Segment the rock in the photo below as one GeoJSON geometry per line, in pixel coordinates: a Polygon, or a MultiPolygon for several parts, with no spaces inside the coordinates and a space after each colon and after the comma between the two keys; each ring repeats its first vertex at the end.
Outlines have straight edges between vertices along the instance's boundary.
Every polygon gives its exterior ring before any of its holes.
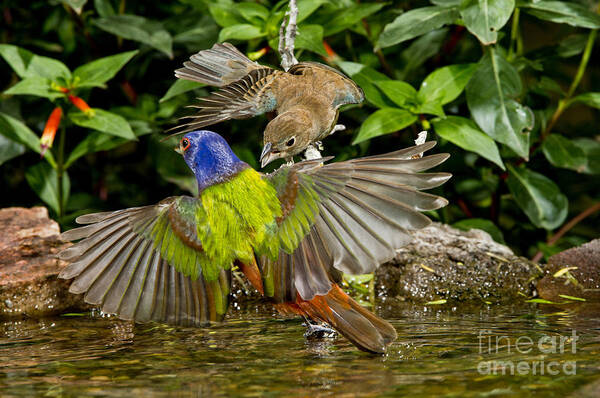
{"type": "Polygon", "coordinates": [[[450,303],[459,301],[480,304],[486,302],[503,303],[533,295],[535,288],[534,280],[541,275],[541,269],[535,264],[524,258],[515,256],[509,248],[494,241],[486,232],[474,229],[466,232],[438,223],[434,223],[428,227],[414,233],[414,241],[398,251],[394,261],[384,265],[377,270],[376,275],[378,296],[419,303],[444,299],[450,303]]]}
{"type": "Polygon", "coordinates": [[[596,380],[589,383],[580,388],[573,393],[568,396],[568,398],[596,398],[600,396],[600,379],[596,379],[596,380]]]}
{"type": "Polygon", "coordinates": [[[30,209],[20,208],[10,208],[0,209],[0,275],[0,318],[27,316],[37,317],[60,313],[70,309],[86,308],[80,297],[68,293],[69,282],[57,279],[57,275],[66,264],[56,259],[55,254],[70,244],[59,241],[58,234],[60,233],[58,224],[49,218],[47,208],[35,207],[30,209]]]}
{"type": "Polygon", "coordinates": [[[600,302],[600,239],[596,239],[581,246],[569,249],[554,255],[549,258],[547,268],[546,266],[547,274],[538,282],[538,292],[541,298],[556,302],[561,302],[565,299],[559,295],[564,295],[583,298],[589,301],[600,302]],[[560,275],[554,276],[557,272],[567,267],[575,267],[560,275]]]}

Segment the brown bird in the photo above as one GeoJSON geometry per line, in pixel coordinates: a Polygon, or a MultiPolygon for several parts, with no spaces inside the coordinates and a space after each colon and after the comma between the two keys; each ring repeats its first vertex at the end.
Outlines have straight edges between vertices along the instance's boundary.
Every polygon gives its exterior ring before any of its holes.
{"type": "Polygon", "coordinates": [[[244,119],[276,110],[277,116],[267,124],[264,134],[264,146],[260,159],[262,168],[275,159],[282,158],[289,162],[293,157],[337,130],[336,125],[340,106],[364,101],[364,94],[358,85],[340,72],[326,65],[313,62],[302,62],[291,67],[287,72],[279,71],[252,61],[229,43],[217,43],[210,49],[201,51],[190,58],[175,74],[179,78],[194,81],[222,88],[201,100],[200,104],[191,107],[201,109],[197,115],[185,117],[192,121],[177,127],[181,129],[177,134],[187,132],[230,119],[244,119]]]}

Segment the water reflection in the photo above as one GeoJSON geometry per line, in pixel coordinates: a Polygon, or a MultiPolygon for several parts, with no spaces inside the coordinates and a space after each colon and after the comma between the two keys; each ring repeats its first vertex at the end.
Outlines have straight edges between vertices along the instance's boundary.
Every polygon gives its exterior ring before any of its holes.
{"type": "Polygon", "coordinates": [[[577,309],[541,309],[534,306],[519,309],[495,308],[473,309],[403,306],[380,308],[383,316],[396,315],[392,323],[398,329],[399,339],[391,346],[387,357],[372,356],[358,351],[344,339],[305,340],[300,320],[289,320],[253,313],[235,312],[226,323],[208,329],[176,328],[156,324],[136,325],[114,319],[87,316],[5,322],[0,325],[0,384],[2,397],[43,395],[52,396],[143,396],[147,397],[272,396],[444,396],[448,397],[529,396],[533,393],[561,397],[600,377],[600,318],[593,312],[579,313],[577,309]],[[552,338],[559,342],[562,336],[565,350],[553,350],[552,338]],[[562,368],[570,362],[576,363],[576,374],[570,374],[562,368]],[[577,332],[576,351],[572,352],[572,330],[577,332]],[[548,363],[556,363],[549,369],[559,369],[559,374],[548,374],[548,363]],[[542,361],[546,373],[540,373],[542,361]],[[536,363],[536,373],[531,367],[536,363]]]}

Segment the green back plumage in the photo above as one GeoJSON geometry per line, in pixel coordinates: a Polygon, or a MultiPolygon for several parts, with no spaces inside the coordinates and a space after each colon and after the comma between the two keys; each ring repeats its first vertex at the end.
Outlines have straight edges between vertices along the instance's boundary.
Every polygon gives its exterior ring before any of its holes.
{"type": "Polygon", "coordinates": [[[201,203],[196,209],[195,215],[198,235],[205,253],[218,268],[229,268],[234,260],[249,261],[253,258],[255,251],[263,251],[266,243],[272,239],[276,225],[276,218],[281,215],[281,209],[274,187],[266,181],[262,179],[259,173],[252,169],[248,168],[229,181],[209,187],[203,191],[200,197],[201,203]]]}

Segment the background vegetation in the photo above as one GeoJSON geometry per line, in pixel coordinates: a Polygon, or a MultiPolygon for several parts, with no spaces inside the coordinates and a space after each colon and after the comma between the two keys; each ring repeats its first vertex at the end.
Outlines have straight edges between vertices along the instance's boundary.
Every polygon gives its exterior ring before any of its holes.
{"type": "MultiPolygon", "coordinates": [[[[448,151],[454,156],[441,167],[455,175],[440,191],[452,203],[431,217],[461,228],[479,227],[523,255],[548,254],[600,236],[600,137],[599,133],[600,73],[596,35],[600,24],[597,1],[450,0],[374,2],[347,0],[299,0],[298,60],[314,60],[336,66],[352,77],[365,91],[366,103],[346,108],[339,120],[348,127],[325,141],[326,154],[335,154],[338,160],[409,146],[421,129],[440,142],[436,151],[448,151]]],[[[279,29],[287,0],[246,2],[190,0],[163,2],[112,0],[28,1],[4,0],[0,36],[0,88],[0,172],[2,176],[0,206],[31,206],[44,202],[62,225],[69,228],[77,215],[91,211],[143,205],[194,189],[192,178],[170,142],[160,143],[161,133],[190,111],[183,108],[208,91],[198,85],[175,80],[173,72],[190,55],[219,41],[230,41],[260,63],[278,66],[277,42],[279,29]],[[54,108],[61,107],[63,115],[52,147],[41,160],[39,138],[54,108]]],[[[256,168],[267,116],[240,122],[223,123],[212,128],[230,140],[237,154],[256,168]]]]}

